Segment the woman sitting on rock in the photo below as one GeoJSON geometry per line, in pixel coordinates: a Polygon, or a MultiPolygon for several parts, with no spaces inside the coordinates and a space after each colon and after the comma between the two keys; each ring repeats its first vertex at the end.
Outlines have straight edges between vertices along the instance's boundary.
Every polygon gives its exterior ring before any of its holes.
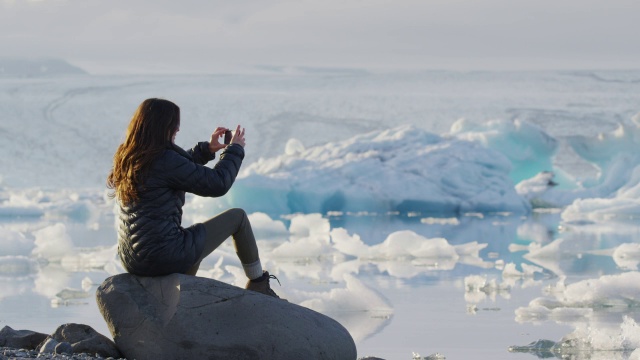
{"type": "Polygon", "coordinates": [[[237,175],[244,157],[245,131],[239,124],[229,144],[220,144],[219,139],[228,129],[221,127],[216,128],[208,142],[200,142],[187,152],[173,143],[180,126],[180,107],[169,101],[155,98],[143,101],[136,110],[129,124],[124,142],[119,146],[114,156],[113,167],[107,179],[107,186],[115,191],[110,196],[115,197],[119,206],[118,229],[118,252],[124,268],[130,273],[141,276],[159,276],[175,273],[195,275],[202,260],[232,235],[236,251],[248,278],[246,289],[278,297],[270,287],[269,279],[275,277],[262,269],[257,246],[250,223],[243,209],[230,209],[204,222],[184,228],[181,224],[186,191],[201,196],[218,197],[224,195],[231,187],[237,175]],[[203,166],[209,161],[213,160],[218,150],[223,150],[217,163],[211,168],[203,166]]]}

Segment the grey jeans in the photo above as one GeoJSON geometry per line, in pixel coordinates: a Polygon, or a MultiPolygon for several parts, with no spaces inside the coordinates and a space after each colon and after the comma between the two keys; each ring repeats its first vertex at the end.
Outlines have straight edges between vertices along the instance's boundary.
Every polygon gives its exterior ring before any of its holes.
{"type": "Polygon", "coordinates": [[[223,243],[227,238],[232,237],[235,249],[242,264],[252,264],[259,260],[259,255],[257,246],[253,232],[248,218],[246,212],[242,209],[236,208],[232,208],[208,220],[203,223],[206,229],[206,237],[204,247],[202,254],[196,263],[185,273],[189,275],[195,275],[199,268],[201,261],[223,243]]]}

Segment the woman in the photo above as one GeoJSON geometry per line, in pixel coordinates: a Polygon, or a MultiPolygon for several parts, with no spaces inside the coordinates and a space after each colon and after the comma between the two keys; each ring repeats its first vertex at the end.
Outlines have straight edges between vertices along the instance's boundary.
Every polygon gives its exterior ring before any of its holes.
{"type": "Polygon", "coordinates": [[[216,128],[208,142],[200,142],[187,152],[174,144],[175,137],[180,127],[180,111],[178,106],[167,100],[153,98],[143,101],[136,110],[129,124],[124,142],[119,146],[114,156],[113,167],[107,179],[107,186],[115,191],[110,195],[116,198],[119,206],[118,231],[118,252],[124,268],[132,274],[143,276],[158,276],[176,273],[195,275],[202,260],[231,235],[236,251],[248,278],[247,289],[278,297],[269,285],[269,279],[275,277],[262,269],[255,239],[246,213],[241,209],[231,209],[208,220],[185,228],[181,227],[182,209],[185,202],[185,191],[201,196],[219,197],[225,194],[231,187],[238,173],[244,156],[245,130],[238,125],[229,145],[219,143],[219,139],[228,129],[221,127],[216,128]],[[216,152],[223,149],[218,162],[211,168],[203,166],[209,161],[213,160],[216,152]]]}

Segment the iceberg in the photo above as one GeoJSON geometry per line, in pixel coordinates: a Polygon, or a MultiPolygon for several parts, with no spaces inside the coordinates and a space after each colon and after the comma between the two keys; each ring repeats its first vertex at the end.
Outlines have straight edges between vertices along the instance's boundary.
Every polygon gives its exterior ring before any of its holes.
{"type": "Polygon", "coordinates": [[[290,138],[282,155],[271,158],[262,158],[243,169],[230,193],[223,200],[215,199],[218,208],[233,206],[245,208],[250,212],[262,212],[270,214],[352,212],[378,212],[423,213],[438,218],[474,213],[500,213],[527,214],[534,208],[566,208],[562,219],[566,221],[603,217],[610,220],[613,213],[625,218],[639,214],[640,174],[638,149],[640,142],[640,114],[609,133],[602,133],[594,137],[568,136],[568,144],[581,159],[591,164],[600,171],[596,178],[578,180],[554,164],[560,142],[534,124],[519,120],[494,120],[477,124],[462,118],[452,125],[449,133],[437,135],[409,125],[357,135],[345,140],[307,148],[298,140],[290,138]]]}
{"type": "Polygon", "coordinates": [[[291,140],[284,154],[270,159],[261,158],[242,171],[232,189],[225,198],[226,206],[241,207],[250,212],[285,214],[298,212],[309,213],[376,211],[381,212],[398,211],[403,213],[415,211],[443,216],[457,215],[472,212],[479,213],[508,212],[521,214],[530,212],[530,204],[517,193],[509,176],[511,165],[506,157],[475,142],[437,135],[411,126],[401,127],[359,135],[341,142],[331,143],[306,149],[297,141],[291,140]]]}

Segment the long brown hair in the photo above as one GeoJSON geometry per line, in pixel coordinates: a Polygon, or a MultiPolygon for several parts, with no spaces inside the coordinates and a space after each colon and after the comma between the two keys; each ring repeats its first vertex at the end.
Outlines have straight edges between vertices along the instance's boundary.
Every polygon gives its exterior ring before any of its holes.
{"type": "Polygon", "coordinates": [[[124,141],[118,148],[114,156],[112,169],[107,179],[107,186],[115,191],[109,197],[117,197],[125,206],[139,200],[139,190],[143,183],[145,175],[151,164],[166,148],[172,142],[172,137],[178,129],[180,124],[180,109],[176,104],[164,99],[151,98],[143,101],[136,110],[129,124],[124,141]]]}

